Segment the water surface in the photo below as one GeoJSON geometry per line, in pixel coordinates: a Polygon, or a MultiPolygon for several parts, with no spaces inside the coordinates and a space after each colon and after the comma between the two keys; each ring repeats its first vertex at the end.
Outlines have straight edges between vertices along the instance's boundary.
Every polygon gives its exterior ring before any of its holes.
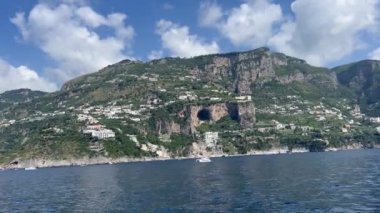
{"type": "Polygon", "coordinates": [[[253,156],[226,158],[215,158],[212,163],[197,163],[193,160],[177,160],[161,162],[148,162],[80,167],[49,168],[32,171],[0,171],[0,211],[4,212],[17,211],[36,211],[51,212],[64,211],[93,212],[116,211],[141,212],[151,211],[156,212],[203,212],[274,212],[380,212],[380,150],[361,150],[354,151],[263,156],[253,156]]]}

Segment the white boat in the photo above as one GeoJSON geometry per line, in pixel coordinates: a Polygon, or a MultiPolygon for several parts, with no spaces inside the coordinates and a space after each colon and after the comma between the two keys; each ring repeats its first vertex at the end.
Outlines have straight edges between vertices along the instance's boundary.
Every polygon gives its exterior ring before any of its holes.
{"type": "Polygon", "coordinates": [[[25,170],[36,170],[38,168],[34,167],[26,167],[25,170]]]}
{"type": "Polygon", "coordinates": [[[211,162],[211,159],[207,157],[204,157],[196,159],[197,162],[202,163],[206,163],[211,162]]]}

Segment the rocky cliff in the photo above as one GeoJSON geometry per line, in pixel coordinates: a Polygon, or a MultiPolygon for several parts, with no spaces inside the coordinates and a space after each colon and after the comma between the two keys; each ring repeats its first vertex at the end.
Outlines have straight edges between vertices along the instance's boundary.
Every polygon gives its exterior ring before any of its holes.
{"type": "Polygon", "coordinates": [[[252,88],[255,86],[259,86],[271,81],[277,81],[283,84],[288,84],[295,81],[316,81],[313,83],[324,84],[329,87],[336,88],[338,83],[334,72],[330,72],[329,69],[313,67],[307,64],[305,61],[287,56],[283,54],[270,52],[269,48],[260,48],[255,50],[241,53],[234,53],[219,55],[214,55],[208,56],[208,62],[192,69],[191,74],[192,74],[211,83],[224,83],[229,90],[240,95],[252,94],[252,88]]]}
{"type": "Polygon", "coordinates": [[[333,69],[337,74],[339,82],[349,88],[355,91],[357,100],[355,101],[360,104],[362,109],[368,114],[375,116],[380,116],[380,106],[377,104],[380,100],[380,62],[373,60],[365,60],[354,63],[337,67],[333,69]]]}

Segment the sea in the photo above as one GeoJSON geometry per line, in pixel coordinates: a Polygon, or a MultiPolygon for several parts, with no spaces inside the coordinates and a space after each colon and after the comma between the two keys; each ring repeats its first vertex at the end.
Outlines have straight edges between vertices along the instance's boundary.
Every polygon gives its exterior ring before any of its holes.
{"type": "Polygon", "coordinates": [[[0,171],[0,212],[380,212],[380,150],[356,150],[319,153],[283,154],[279,155],[230,157],[212,158],[212,163],[197,163],[194,159],[144,162],[78,167],[43,168],[31,171],[19,170],[0,171]]]}

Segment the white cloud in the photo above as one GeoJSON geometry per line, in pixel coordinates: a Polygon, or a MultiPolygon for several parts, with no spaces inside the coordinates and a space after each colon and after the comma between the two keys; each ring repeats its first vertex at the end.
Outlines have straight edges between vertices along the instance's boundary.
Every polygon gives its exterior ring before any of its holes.
{"type": "Polygon", "coordinates": [[[160,20],[157,24],[156,32],[161,36],[162,43],[162,47],[170,52],[172,56],[186,57],[190,57],[200,55],[215,53],[219,52],[219,48],[218,44],[214,41],[210,43],[205,42],[196,35],[190,34],[188,26],[180,26],[172,22],[165,20],[160,20]]]}
{"type": "Polygon", "coordinates": [[[279,33],[270,40],[269,45],[274,47],[278,50],[294,56],[305,58],[310,63],[317,65],[323,65],[341,59],[366,45],[366,41],[362,39],[362,35],[369,32],[378,24],[379,12],[377,5],[380,0],[364,0],[360,1],[354,0],[338,0],[334,1],[326,0],[297,0],[292,3],[291,8],[295,16],[294,20],[290,20],[283,24],[279,33]]]}
{"type": "Polygon", "coordinates": [[[276,24],[280,22],[283,19],[282,12],[280,5],[271,3],[271,0],[247,0],[239,6],[228,11],[222,12],[220,7],[215,3],[202,3],[200,9],[200,18],[202,26],[212,26],[219,30],[221,35],[227,38],[235,45],[239,45],[251,47],[257,47],[265,45],[271,37],[276,24]],[[226,17],[222,18],[223,13],[226,13],[226,17]]]}
{"type": "Polygon", "coordinates": [[[376,49],[369,54],[369,57],[374,60],[380,60],[380,48],[378,48],[376,49]]]}
{"type": "Polygon", "coordinates": [[[203,1],[202,3],[201,1],[199,16],[199,22],[201,26],[213,26],[217,24],[222,17],[223,16],[223,12],[221,7],[215,2],[207,1],[203,1]]]}
{"type": "Polygon", "coordinates": [[[228,10],[222,11],[220,6],[213,2],[208,1],[201,3],[199,17],[201,26],[213,27],[219,31],[220,35],[225,37],[231,41],[235,46],[245,46],[253,48],[264,46],[269,46],[276,50],[287,54],[305,59],[310,63],[316,65],[324,65],[338,61],[344,57],[350,55],[359,49],[366,48],[370,43],[364,38],[373,37],[375,30],[380,25],[379,18],[380,13],[379,6],[380,0],[365,0],[361,1],[353,0],[338,0],[334,1],[328,0],[296,0],[292,2],[291,9],[293,13],[286,17],[282,12],[280,5],[273,3],[272,0],[246,0],[237,7],[228,10]]]}
{"type": "Polygon", "coordinates": [[[97,13],[89,7],[85,6],[86,7],[81,7],[76,10],[75,13],[80,19],[80,20],[84,21],[85,24],[92,27],[98,27],[107,23],[107,20],[101,15],[97,13]]]}
{"type": "Polygon", "coordinates": [[[103,67],[129,57],[125,53],[130,47],[134,34],[134,29],[130,26],[126,26],[124,23],[127,17],[125,14],[115,13],[104,16],[98,13],[91,8],[82,4],[74,3],[77,1],[65,1],[68,3],[61,3],[57,5],[51,4],[39,3],[32,9],[28,15],[24,13],[17,13],[11,20],[19,29],[24,40],[36,45],[56,62],[57,66],[47,69],[47,70],[56,72],[47,74],[55,77],[58,82],[65,81],[77,76],[96,71],[103,67]],[[102,37],[97,31],[99,27],[107,27],[115,32],[110,35],[102,37]]]}
{"type": "Polygon", "coordinates": [[[28,88],[34,90],[49,91],[53,91],[57,89],[57,86],[53,83],[41,77],[34,71],[25,66],[14,67],[4,60],[0,58],[0,92],[4,92],[4,91],[22,88],[28,88]]]}

